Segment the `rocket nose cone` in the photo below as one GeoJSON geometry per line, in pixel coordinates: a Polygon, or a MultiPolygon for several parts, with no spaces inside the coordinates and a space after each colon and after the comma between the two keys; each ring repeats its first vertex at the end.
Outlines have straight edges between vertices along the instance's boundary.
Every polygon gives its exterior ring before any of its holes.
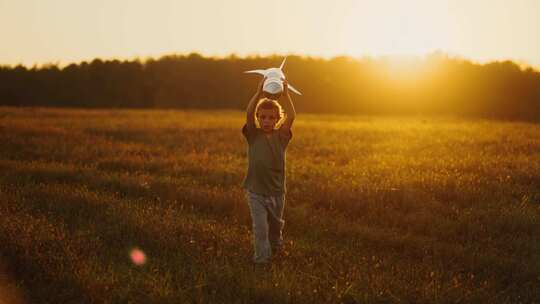
{"type": "Polygon", "coordinates": [[[283,86],[281,82],[277,82],[273,81],[271,82],[266,82],[263,87],[263,91],[272,94],[277,94],[282,92],[283,90],[283,86]]]}

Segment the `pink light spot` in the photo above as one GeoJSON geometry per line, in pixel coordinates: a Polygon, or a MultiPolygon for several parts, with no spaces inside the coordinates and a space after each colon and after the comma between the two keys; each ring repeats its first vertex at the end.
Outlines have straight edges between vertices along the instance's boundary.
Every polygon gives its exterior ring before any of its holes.
{"type": "Polygon", "coordinates": [[[143,265],[146,261],[146,257],[145,253],[141,250],[136,248],[132,250],[131,251],[130,255],[132,262],[136,265],[143,265]]]}

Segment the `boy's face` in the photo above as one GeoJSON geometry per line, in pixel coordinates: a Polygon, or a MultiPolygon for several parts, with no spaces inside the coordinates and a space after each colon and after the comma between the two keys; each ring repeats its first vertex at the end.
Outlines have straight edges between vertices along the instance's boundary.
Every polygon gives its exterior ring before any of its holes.
{"type": "Polygon", "coordinates": [[[276,124],[279,119],[279,117],[278,113],[276,109],[259,109],[257,115],[258,120],[260,125],[264,132],[271,132],[274,128],[276,124]]]}

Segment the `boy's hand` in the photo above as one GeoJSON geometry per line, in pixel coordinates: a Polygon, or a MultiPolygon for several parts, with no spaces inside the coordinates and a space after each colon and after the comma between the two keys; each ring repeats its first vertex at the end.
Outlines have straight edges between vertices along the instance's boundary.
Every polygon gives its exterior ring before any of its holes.
{"type": "Polygon", "coordinates": [[[261,93],[262,95],[264,83],[266,79],[266,76],[264,77],[263,78],[258,85],[257,89],[257,93],[260,97],[261,93]]]}
{"type": "Polygon", "coordinates": [[[285,79],[283,79],[283,92],[282,96],[287,96],[289,95],[288,86],[288,81],[285,79]]]}

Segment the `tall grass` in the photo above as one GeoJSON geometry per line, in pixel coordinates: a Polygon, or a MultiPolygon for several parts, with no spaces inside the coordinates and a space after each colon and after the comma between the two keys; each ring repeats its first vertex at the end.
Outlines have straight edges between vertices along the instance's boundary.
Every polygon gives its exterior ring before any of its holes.
{"type": "Polygon", "coordinates": [[[256,268],[250,261],[252,250],[249,213],[241,184],[246,168],[246,146],[240,132],[244,114],[232,111],[71,110],[28,108],[0,108],[0,272],[0,291],[8,290],[0,301],[14,294],[23,302],[79,303],[84,302],[326,303],[454,303],[458,302],[507,303],[532,303],[540,301],[540,129],[537,124],[447,118],[298,115],[287,156],[288,190],[285,213],[285,249],[268,268],[256,268]],[[129,251],[139,247],[148,257],[146,264],[138,267],[129,260],[129,251]]]}

